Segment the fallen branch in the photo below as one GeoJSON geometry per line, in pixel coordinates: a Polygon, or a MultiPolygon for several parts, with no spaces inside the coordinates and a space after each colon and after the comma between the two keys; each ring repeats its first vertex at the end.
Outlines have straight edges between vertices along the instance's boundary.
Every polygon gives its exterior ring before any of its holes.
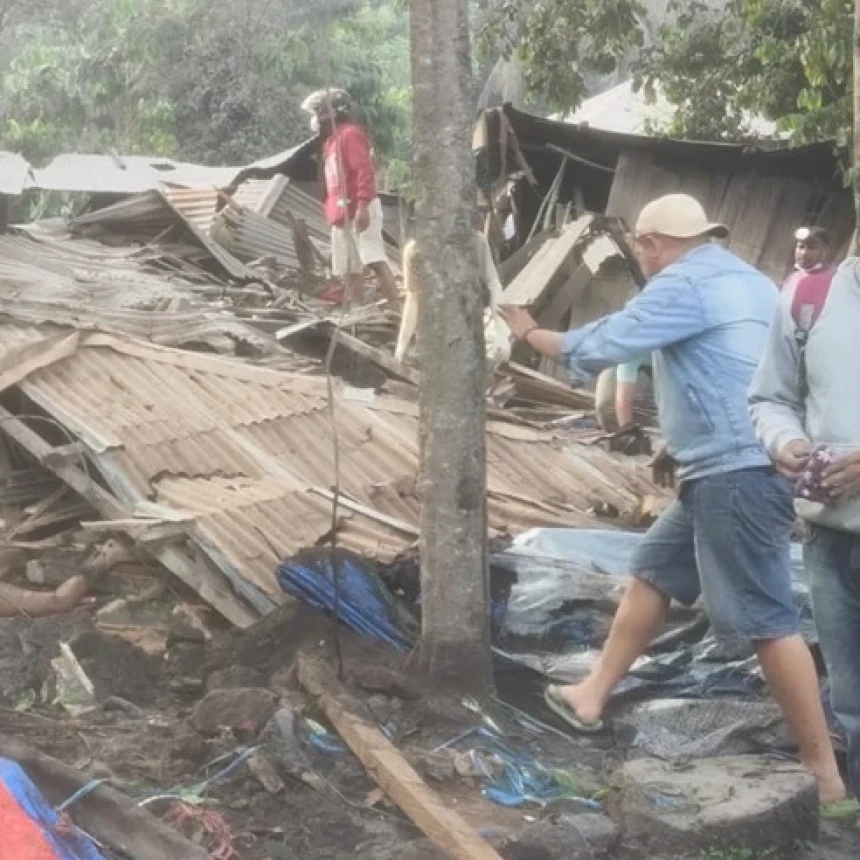
{"type": "Polygon", "coordinates": [[[318,700],[319,705],[344,740],[378,785],[433,842],[457,860],[501,860],[500,855],[455,812],[446,806],[441,798],[426,785],[393,744],[389,742],[377,728],[368,724],[353,712],[356,706],[327,663],[301,654],[298,660],[298,679],[307,691],[318,700]]]}

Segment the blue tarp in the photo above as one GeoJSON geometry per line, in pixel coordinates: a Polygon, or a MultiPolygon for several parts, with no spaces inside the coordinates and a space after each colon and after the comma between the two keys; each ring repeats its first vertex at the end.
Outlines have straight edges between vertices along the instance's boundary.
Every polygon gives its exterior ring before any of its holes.
{"type": "MultiPolygon", "coordinates": [[[[39,827],[43,834],[46,842],[54,852],[59,860],[105,860],[104,855],[100,852],[92,841],[48,805],[41,793],[17,763],[6,759],[0,759],[0,780],[25,814],[39,827]]],[[[9,846],[7,836],[0,834],[0,856],[12,859],[12,854],[3,851],[17,850],[15,846],[9,846]]]]}

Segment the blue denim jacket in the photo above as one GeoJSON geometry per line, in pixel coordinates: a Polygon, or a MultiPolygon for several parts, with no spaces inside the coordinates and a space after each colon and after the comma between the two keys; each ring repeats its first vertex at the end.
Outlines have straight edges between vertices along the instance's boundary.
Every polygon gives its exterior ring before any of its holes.
{"type": "Polygon", "coordinates": [[[659,418],[670,452],[678,463],[680,480],[771,464],[769,458],[757,439],[749,416],[748,390],[767,341],[769,328],[778,306],[778,288],[765,276],[719,245],[711,243],[694,248],[650,281],[641,294],[630,301],[622,311],[563,335],[562,349],[573,380],[581,382],[608,368],[653,351],[659,418]]]}

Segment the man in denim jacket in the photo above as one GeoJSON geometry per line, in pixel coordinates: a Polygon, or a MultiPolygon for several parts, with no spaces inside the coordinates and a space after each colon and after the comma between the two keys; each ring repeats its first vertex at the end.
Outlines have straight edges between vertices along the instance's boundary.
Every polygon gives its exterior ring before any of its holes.
{"type": "Polygon", "coordinates": [[[747,394],[778,305],[778,288],[759,272],[711,240],[728,234],[725,226],[709,223],[699,202],[685,195],[668,195],[645,206],[636,225],[634,251],[650,283],[622,311],[579,329],[562,334],[541,329],[523,309],[507,308],[505,314],[513,333],[539,352],[565,362],[574,380],[584,381],[605,369],[653,351],[659,416],[668,449],[655,460],[655,478],[661,483],[680,481],[678,498],[648,532],[632,559],[632,576],[604,649],[591,674],[579,685],[548,688],[547,704],[581,732],[597,730],[610,695],[661,628],[671,599],[690,606],[702,595],[714,632],[723,639],[753,643],[772,691],[799,746],[803,762],[817,778],[822,801],[839,801],[846,795],[832,749],[821,704],[816,670],[810,652],[798,632],[798,618],[790,587],[789,544],[794,515],[791,485],[776,473],[767,454],[756,437],[748,411],[747,394]]]}

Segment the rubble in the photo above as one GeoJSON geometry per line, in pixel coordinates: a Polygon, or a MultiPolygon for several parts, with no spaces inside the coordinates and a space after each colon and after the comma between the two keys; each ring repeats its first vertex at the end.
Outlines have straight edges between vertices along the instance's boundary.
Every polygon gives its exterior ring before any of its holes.
{"type": "Polygon", "coordinates": [[[223,729],[238,730],[255,737],[277,710],[278,696],[265,688],[241,688],[216,689],[208,693],[195,707],[193,715],[194,726],[201,734],[215,736],[223,729]]]}
{"type": "MultiPolygon", "coordinates": [[[[15,228],[0,241],[0,586],[56,601],[55,588],[75,592],[55,618],[31,618],[16,610],[0,622],[0,712],[7,728],[68,765],[68,795],[92,777],[111,780],[93,794],[96,808],[119,787],[144,818],[121,821],[135,840],[155,821],[161,834],[246,858],[360,856],[442,856],[433,842],[462,857],[605,856],[619,843],[618,827],[608,816],[606,759],[621,751],[621,735],[640,736],[635,751],[703,753],[681,728],[719,749],[728,738],[738,751],[783,738],[769,704],[744,702],[704,709],[695,701],[655,710],[644,704],[621,711],[617,737],[573,740],[535,709],[537,673],[521,676],[526,712],[506,700],[466,706],[422,693],[412,666],[287,597],[275,576],[278,564],[308,548],[322,553],[331,541],[369,563],[408,565],[420,534],[418,368],[394,358],[398,312],[375,304],[343,311],[328,274],[328,231],[309,185],[266,164],[204,176],[189,165],[171,165],[169,183],[152,181],[152,165],[129,162],[125,175],[88,176],[95,162],[57,162],[39,181],[83,185],[139,183],[101,209],[96,202],[70,222],[50,221],[15,228]],[[85,690],[85,705],[57,693],[51,661],[85,690]],[[337,639],[346,661],[342,678],[320,677],[337,639]],[[543,779],[538,798],[516,780],[524,773],[543,779]],[[735,728],[744,719],[756,724],[753,738],[735,728]],[[323,361],[333,338],[337,347],[329,367],[323,361]]],[[[638,406],[636,433],[607,439],[593,421],[594,395],[564,382],[564,369],[520,350],[488,380],[488,532],[500,545],[531,528],[619,529],[649,522],[670,499],[651,482],[647,456],[654,404],[638,406]]],[[[610,309],[638,286],[617,223],[547,207],[546,228],[499,268],[510,301],[528,305],[544,326],[576,325],[582,307],[610,309]]],[[[576,559],[551,602],[525,567],[517,600],[552,615],[560,633],[597,646],[616,601],[620,588],[594,560],[576,559]]],[[[594,658],[586,647],[518,654],[533,633],[514,611],[499,629],[500,665],[566,675],[594,658]]],[[[621,801],[630,833],[667,844],[684,827],[642,813],[627,793],[621,801]]],[[[118,834],[84,805],[81,815],[112,848],[118,834]]],[[[0,749],[39,771],[38,755],[0,740],[0,749]]],[[[759,821],[780,816],[781,800],[762,811],[759,821]]],[[[203,856],[198,848],[148,856],[203,856]]],[[[417,590],[397,611],[416,612],[417,590]]],[[[34,778],[54,803],[65,797],[34,778]]],[[[720,807],[704,826],[718,830],[720,807]]]]}

